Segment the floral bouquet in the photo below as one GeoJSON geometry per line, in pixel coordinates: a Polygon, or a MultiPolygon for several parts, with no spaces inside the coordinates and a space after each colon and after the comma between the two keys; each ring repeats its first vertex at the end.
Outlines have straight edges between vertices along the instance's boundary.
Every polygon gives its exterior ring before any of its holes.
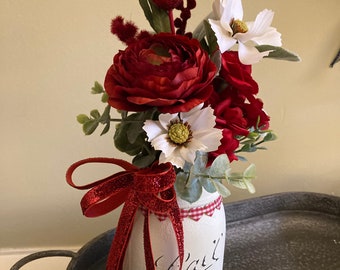
{"type": "Polygon", "coordinates": [[[117,52],[107,72],[103,86],[96,81],[91,93],[101,95],[101,99],[106,105],[104,111],[92,110],[89,115],[81,114],[77,117],[86,135],[92,134],[98,126],[103,125],[102,135],[109,132],[113,122],[118,122],[114,127],[113,143],[117,149],[132,156],[132,163],[112,158],[90,158],[73,164],[67,172],[67,180],[72,186],[82,189],[91,189],[84,197],[81,203],[85,216],[95,216],[103,214],[124,203],[108,263],[108,269],[122,269],[128,242],[131,238],[131,233],[137,209],[143,210],[145,218],[144,229],[144,253],[146,269],[154,269],[157,265],[152,254],[148,216],[152,213],[168,217],[172,225],[177,243],[179,269],[185,261],[183,244],[186,233],[183,227],[178,199],[191,204],[197,202],[204,193],[217,193],[225,197],[230,195],[227,184],[255,192],[252,182],[255,176],[255,167],[252,163],[244,172],[231,172],[231,162],[245,159],[240,153],[264,149],[263,143],[274,140],[275,136],[269,128],[269,115],[264,111],[262,100],[257,97],[259,86],[251,75],[252,65],[265,57],[293,61],[298,61],[299,57],[281,47],[281,34],[271,26],[274,13],[266,9],[260,12],[252,23],[243,21],[243,10],[241,0],[214,0],[211,13],[192,33],[186,29],[187,23],[196,4],[196,0],[138,0],[153,30],[140,30],[134,23],[119,16],[112,20],[111,31],[127,47],[117,52]],[[85,186],[78,186],[73,183],[72,174],[77,167],[90,162],[112,163],[122,167],[124,171],[85,186]],[[119,118],[111,117],[113,108],[120,114],[119,118]]]}

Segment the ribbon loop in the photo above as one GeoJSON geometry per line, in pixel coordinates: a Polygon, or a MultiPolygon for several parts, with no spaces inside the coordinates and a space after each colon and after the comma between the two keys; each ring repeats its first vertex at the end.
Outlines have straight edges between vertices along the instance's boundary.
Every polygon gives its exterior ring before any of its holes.
{"type": "Polygon", "coordinates": [[[90,189],[83,197],[81,201],[81,205],[84,215],[88,217],[96,217],[107,213],[113,210],[123,203],[124,205],[118,223],[115,236],[112,243],[107,265],[107,270],[121,270],[128,242],[132,229],[136,212],[139,207],[143,207],[147,209],[147,213],[144,224],[144,237],[145,263],[148,270],[155,270],[152,252],[149,228],[149,212],[167,214],[172,223],[177,241],[181,269],[184,256],[184,243],[183,228],[180,216],[180,210],[176,198],[174,187],[176,176],[173,166],[169,163],[161,164],[155,164],[149,168],[139,169],[133,165],[123,160],[111,158],[90,158],[76,162],[67,170],[66,177],[67,183],[73,187],[79,189],[90,189]],[[80,166],[89,163],[110,163],[121,167],[126,170],[85,185],[76,185],[72,177],[75,170],[80,166]]]}

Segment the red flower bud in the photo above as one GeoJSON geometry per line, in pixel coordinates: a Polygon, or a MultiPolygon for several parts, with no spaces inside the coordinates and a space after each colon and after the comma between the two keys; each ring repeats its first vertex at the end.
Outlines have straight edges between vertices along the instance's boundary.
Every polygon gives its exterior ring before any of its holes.
{"type": "Polygon", "coordinates": [[[116,18],[112,20],[111,27],[111,33],[115,35],[123,42],[127,44],[134,41],[138,30],[137,26],[132,22],[124,22],[124,21],[123,17],[119,16],[116,17],[116,18]]]}

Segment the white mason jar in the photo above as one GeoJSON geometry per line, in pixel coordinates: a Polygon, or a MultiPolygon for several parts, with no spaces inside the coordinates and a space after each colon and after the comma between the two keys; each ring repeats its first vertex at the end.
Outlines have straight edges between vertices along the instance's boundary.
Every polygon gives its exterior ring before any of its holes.
{"type": "MultiPolygon", "coordinates": [[[[204,190],[199,200],[191,204],[178,198],[178,202],[181,212],[184,234],[184,260],[182,270],[202,270],[206,269],[219,270],[223,270],[223,264],[225,241],[226,232],[225,213],[221,196],[217,192],[213,193],[209,193],[204,190]],[[200,213],[203,215],[196,215],[200,213]]],[[[154,214],[150,214],[150,233],[151,243],[155,264],[157,270],[180,270],[177,243],[171,222],[168,218],[162,218],[154,214]]],[[[123,270],[141,270],[145,269],[145,262],[143,242],[143,232],[144,216],[143,211],[139,209],[136,214],[133,227],[123,263],[123,270]]]]}

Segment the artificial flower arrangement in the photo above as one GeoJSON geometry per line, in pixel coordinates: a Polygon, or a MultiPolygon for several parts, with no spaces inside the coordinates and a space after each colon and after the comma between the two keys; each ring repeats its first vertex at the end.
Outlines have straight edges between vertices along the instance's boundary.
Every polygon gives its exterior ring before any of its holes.
{"type": "MultiPolygon", "coordinates": [[[[281,34],[271,24],[275,13],[266,9],[260,12],[252,23],[243,21],[243,10],[241,0],[214,0],[212,11],[200,25],[191,33],[186,29],[187,23],[196,4],[196,0],[138,0],[152,29],[151,31],[141,30],[132,22],[118,16],[112,20],[111,31],[127,47],[114,55],[112,66],[108,69],[103,86],[96,81],[91,93],[101,95],[101,100],[107,105],[102,113],[95,109],[89,115],[81,114],[76,119],[82,124],[84,133],[90,136],[100,125],[104,127],[101,134],[109,132],[113,122],[118,122],[114,127],[113,143],[117,149],[132,156],[132,164],[122,161],[112,162],[129,171],[161,172],[165,163],[172,168],[175,195],[188,202],[192,203],[198,200],[204,190],[211,193],[218,192],[225,197],[231,194],[225,184],[255,192],[252,182],[255,176],[255,165],[251,164],[244,172],[231,172],[231,162],[245,159],[240,153],[264,149],[263,143],[274,140],[276,136],[269,128],[269,115],[264,111],[262,100],[257,97],[259,90],[258,85],[251,75],[252,65],[264,58],[272,58],[293,61],[299,61],[299,57],[281,47],[281,34]],[[112,109],[116,109],[120,115],[118,119],[111,116],[112,109]]],[[[105,158],[81,162],[74,165],[68,173],[68,182],[75,187],[70,175],[76,167],[89,161],[106,162],[105,158]]],[[[110,204],[118,205],[127,199],[120,198],[110,204]]],[[[82,207],[85,213],[89,203],[82,207]]],[[[77,188],[90,188],[89,185],[77,188]]]]}

